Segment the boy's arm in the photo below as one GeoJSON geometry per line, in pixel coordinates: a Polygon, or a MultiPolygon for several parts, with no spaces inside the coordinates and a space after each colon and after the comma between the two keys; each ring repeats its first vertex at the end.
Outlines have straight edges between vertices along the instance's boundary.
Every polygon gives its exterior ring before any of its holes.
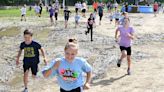
{"type": "Polygon", "coordinates": [[[21,55],[22,51],[22,50],[21,48],[18,52],[18,53],[16,61],[16,65],[19,65],[19,59],[21,55]]]}
{"type": "Polygon", "coordinates": [[[47,65],[47,61],[45,56],[45,52],[43,48],[41,46],[41,50],[40,48],[44,61],[45,65],[47,65]]]}

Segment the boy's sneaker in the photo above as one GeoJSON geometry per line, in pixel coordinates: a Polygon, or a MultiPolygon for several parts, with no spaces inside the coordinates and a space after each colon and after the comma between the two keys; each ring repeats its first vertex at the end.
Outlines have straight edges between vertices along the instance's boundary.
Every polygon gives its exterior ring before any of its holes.
{"type": "Polygon", "coordinates": [[[131,75],[130,69],[128,67],[127,72],[128,73],[126,74],[131,75]]]}
{"type": "Polygon", "coordinates": [[[85,35],[87,35],[88,31],[85,31],[85,35]]]}
{"type": "Polygon", "coordinates": [[[117,65],[119,67],[121,67],[121,60],[119,58],[117,65]]]}
{"type": "Polygon", "coordinates": [[[26,88],[21,92],[28,92],[28,89],[26,88]]]}

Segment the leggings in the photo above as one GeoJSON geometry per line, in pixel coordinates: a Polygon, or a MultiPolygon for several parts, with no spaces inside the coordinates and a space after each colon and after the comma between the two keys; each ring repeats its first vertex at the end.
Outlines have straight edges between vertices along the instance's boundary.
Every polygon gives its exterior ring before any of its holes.
{"type": "Polygon", "coordinates": [[[103,14],[101,13],[99,13],[100,21],[102,20],[103,14]]]}
{"type": "Polygon", "coordinates": [[[93,41],[93,27],[94,26],[90,25],[89,24],[88,33],[91,32],[91,41],[93,41]]]}
{"type": "Polygon", "coordinates": [[[58,20],[58,13],[55,13],[55,20],[58,20]]]}

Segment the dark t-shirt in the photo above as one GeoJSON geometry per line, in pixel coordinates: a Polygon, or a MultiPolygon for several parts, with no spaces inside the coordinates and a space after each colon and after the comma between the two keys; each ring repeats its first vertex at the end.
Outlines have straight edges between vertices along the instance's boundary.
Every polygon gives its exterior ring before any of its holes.
{"type": "Polygon", "coordinates": [[[93,25],[95,19],[93,18],[88,18],[88,25],[91,26],[93,25]]]}
{"type": "Polygon", "coordinates": [[[64,15],[65,17],[69,17],[69,14],[72,12],[68,10],[64,10],[64,15]]]}
{"type": "Polygon", "coordinates": [[[24,43],[26,42],[22,42],[20,45],[20,49],[23,50],[24,48],[24,60],[23,58],[24,63],[29,62],[38,62],[39,64],[39,49],[41,49],[41,45],[38,43],[34,41],[32,41],[32,43],[28,45],[26,44],[24,43]]]}
{"type": "Polygon", "coordinates": [[[103,14],[103,6],[98,6],[98,12],[99,14],[103,14]]]}

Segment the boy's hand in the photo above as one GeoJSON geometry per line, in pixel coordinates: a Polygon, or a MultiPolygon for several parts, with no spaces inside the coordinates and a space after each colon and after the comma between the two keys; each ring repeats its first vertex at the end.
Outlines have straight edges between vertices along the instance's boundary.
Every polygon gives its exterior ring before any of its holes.
{"type": "Polygon", "coordinates": [[[45,65],[47,65],[47,59],[45,57],[44,60],[45,65]]]}
{"type": "Polygon", "coordinates": [[[90,89],[90,84],[89,83],[85,83],[83,89],[87,90],[90,89]]]}

